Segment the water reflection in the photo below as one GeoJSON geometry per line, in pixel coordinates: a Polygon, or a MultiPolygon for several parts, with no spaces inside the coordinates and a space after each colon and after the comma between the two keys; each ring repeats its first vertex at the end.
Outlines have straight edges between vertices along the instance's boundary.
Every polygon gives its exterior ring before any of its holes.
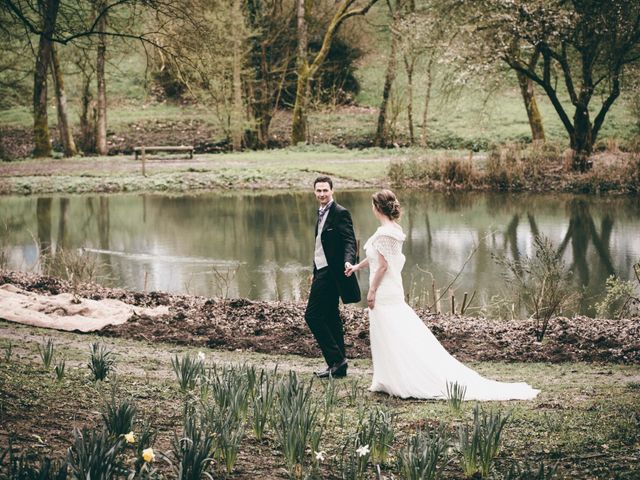
{"type": "MultiPolygon", "coordinates": [[[[300,299],[306,297],[313,245],[313,231],[316,204],[311,192],[264,194],[211,194],[191,196],[132,195],[22,198],[10,197],[0,198],[0,220],[4,226],[2,242],[10,268],[41,272],[38,251],[84,248],[96,254],[107,275],[102,282],[133,289],[162,290],[210,296],[224,295],[266,299],[300,299]]],[[[404,207],[403,226],[407,234],[405,280],[408,296],[425,302],[432,287],[443,289],[462,271],[451,289],[459,299],[464,292],[478,291],[476,305],[488,302],[490,298],[506,289],[493,254],[515,259],[533,254],[533,238],[540,233],[550,238],[574,273],[576,288],[581,294],[581,312],[592,313],[589,307],[602,297],[606,277],[614,273],[627,280],[632,277],[631,265],[640,258],[640,207],[638,199],[620,198],[604,199],[563,195],[520,195],[471,193],[448,195],[412,191],[398,193],[404,207]]],[[[337,199],[352,211],[357,236],[362,243],[378,227],[370,209],[370,192],[336,192],[337,199]]],[[[366,285],[366,274],[360,279],[366,285]]]]}

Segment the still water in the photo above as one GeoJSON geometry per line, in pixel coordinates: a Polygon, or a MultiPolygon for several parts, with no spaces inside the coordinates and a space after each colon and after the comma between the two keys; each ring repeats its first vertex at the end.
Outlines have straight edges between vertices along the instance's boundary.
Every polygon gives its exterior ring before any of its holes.
{"type": "MultiPolygon", "coordinates": [[[[11,269],[40,272],[47,268],[41,257],[41,252],[73,251],[81,247],[100,264],[100,283],[129,289],[259,299],[299,300],[306,297],[313,253],[316,204],[312,192],[269,193],[209,194],[175,196],[157,195],[64,196],[48,197],[0,197],[0,249],[4,252],[3,263],[11,269]]],[[[412,191],[398,192],[404,211],[401,223],[408,237],[403,250],[407,258],[404,276],[406,293],[416,302],[432,302],[432,285],[461,301],[464,292],[477,292],[472,307],[487,305],[510,290],[494,257],[520,258],[535,254],[533,239],[536,232],[549,238],[571,270],[581,313],[593,313],[593,304],[602,298],[606,278],[613,274],[631,280],[633,263],[640,260],[640,198],[603,198],[566,195],[548,195],[469,193],[450,195],[412,191]]],[[[377,226],[370,207],[370,191],[335,192],[337,201],[351,210],[358,239],[362,245],[377,226]]],[[[367,283],[366,271],[359,273],[363,290],[367,283]]],[[[448,299],[441,308],[448,310],[448,299]]]]}

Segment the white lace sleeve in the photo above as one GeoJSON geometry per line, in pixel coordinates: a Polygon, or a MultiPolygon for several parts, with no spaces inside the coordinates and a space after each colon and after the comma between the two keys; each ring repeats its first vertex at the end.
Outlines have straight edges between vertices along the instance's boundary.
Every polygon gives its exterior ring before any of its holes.
{"type": "Polygon", "coordinates": [[[373,247],[382,255],[386,258],[389,258],[396,255],[400,255],[402,252],[402,242],[397,239],[390,236],[384,235],[379,235],[373,242],[373,247]]]}

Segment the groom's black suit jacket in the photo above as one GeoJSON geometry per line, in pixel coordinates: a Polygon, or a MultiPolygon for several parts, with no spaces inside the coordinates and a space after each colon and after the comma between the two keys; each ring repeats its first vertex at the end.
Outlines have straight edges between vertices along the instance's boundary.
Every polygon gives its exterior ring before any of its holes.
{"type": "MultiPolygon", "coordinates": [[[[329,269],[337,285],[339,294],[345,304],[358,302],[361,298],[360,290],[355,274],[348,277],[344,276],[345,261],[355,265],[357,257],[357,246],[350,212],[334,201],[328,211],[321,235],[321,242],[329,269]]],[[[316,225],[315,236],[317,236],[317,223],[316,225]]]]}

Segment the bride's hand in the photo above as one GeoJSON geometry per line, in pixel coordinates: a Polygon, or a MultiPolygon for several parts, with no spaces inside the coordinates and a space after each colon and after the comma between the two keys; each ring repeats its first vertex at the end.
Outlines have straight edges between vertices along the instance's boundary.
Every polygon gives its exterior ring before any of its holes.
{"type": "Polygon", "coordinates": [[[375,301],[376,295],[375,291],[369,290],[368,294],[367,295],[367,302],[369,309],[373,309],[375,305],[375,301]]]}

